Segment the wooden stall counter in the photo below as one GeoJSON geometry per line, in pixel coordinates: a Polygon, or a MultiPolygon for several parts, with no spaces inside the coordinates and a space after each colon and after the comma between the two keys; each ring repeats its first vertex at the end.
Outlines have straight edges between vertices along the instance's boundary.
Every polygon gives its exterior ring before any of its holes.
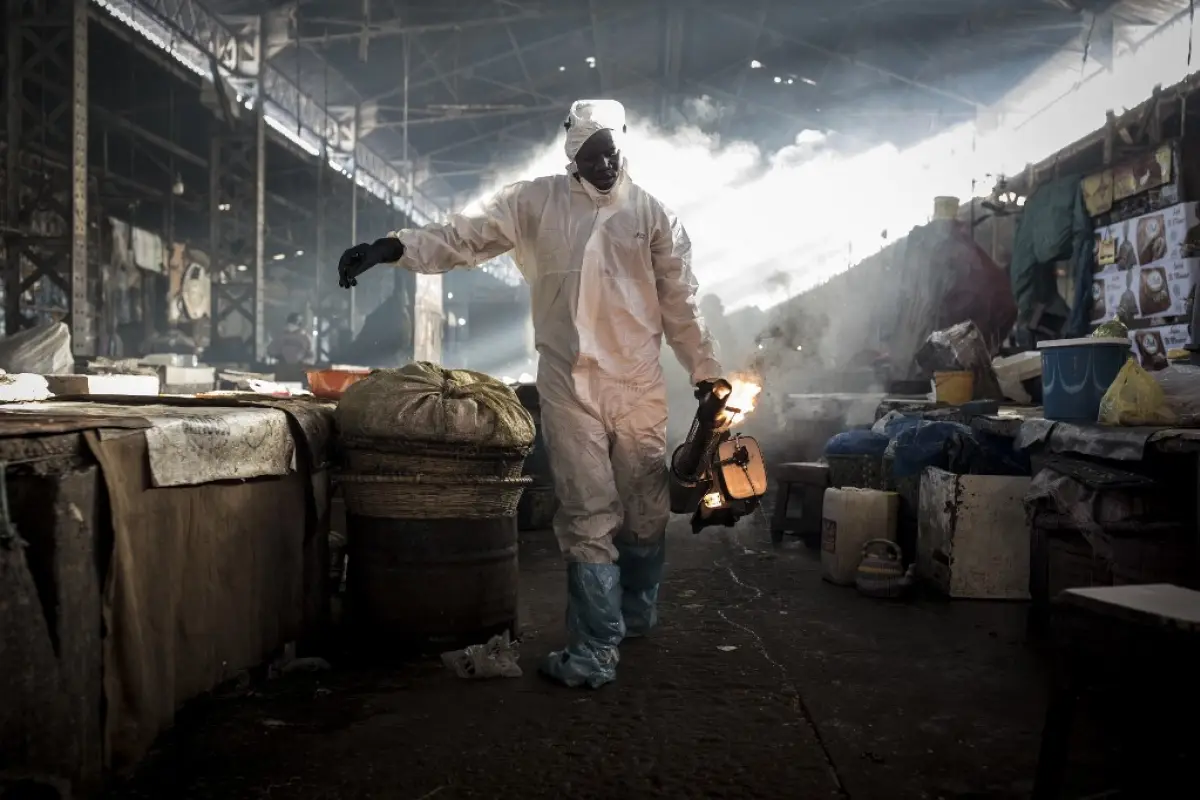
{"type": "Polygon", "coordinates": [[[0,769],[69,779],[82,795],[100,786],[105,776],[134,767],[184,702],[267,660],[286,644],[317,634],[326,617],[329,486],[326,460],[332,434],[332,405],[299,399],[285,400],[239,395],[216,398],[104,398],[0,407],[0,455],[4,504],[0,533],[0,695],[17,700],[0,704],[0,769]]]}

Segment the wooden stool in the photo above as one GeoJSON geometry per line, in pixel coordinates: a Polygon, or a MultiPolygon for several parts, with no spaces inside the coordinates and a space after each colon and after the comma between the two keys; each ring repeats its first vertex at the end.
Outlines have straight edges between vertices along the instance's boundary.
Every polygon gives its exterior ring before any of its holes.
{"type": "Polygon", "coordinates": [[[786,533],[793,533],[801,537],[809,547],[815,548],[819,546],[820,541],[824,492],[829,486],[829,468],[827,464],[808,462],[792,462],[778,465],[772,471],[772,476],[777,484],[776,502],[771,525],[771,538],[775,544],[781,543],[786,533]],[[799,516],[789,516],[789,510],[795,511],[799,508],[799,516]],[[800,496],[795,497],[793,490],[800,496]]]}
{"type": "MultiPolygon", "coordinates": [[[[1159,717],[1166,712],[1187,717],[1187,708],[1198,700],[1196,668],[1200,661],[1200,592],[1166,584],[1067,589],[1053,601],[1051,624],[1056,655],[1033,792],[1033,800],[1048,800],[1061,797],[1076,703],[1083,691],[1099,683],[1111,683],[1125,693],[1148,687],[1171,692],[1170,707],[1147,708],[1146,729],[1135,734],[1132,741],[1139,742],[1143,734],[1161,727],[1159,717]]],[[[1148,783],[1164,779],[1135,758],[1121,759],[1142,793],[1135,796],[1165,797],[1174,795],[1157,793],[1148,783]]],[[[1194,728],[1194,719],[1185,719],[1181,728],[1194,728]]]]}

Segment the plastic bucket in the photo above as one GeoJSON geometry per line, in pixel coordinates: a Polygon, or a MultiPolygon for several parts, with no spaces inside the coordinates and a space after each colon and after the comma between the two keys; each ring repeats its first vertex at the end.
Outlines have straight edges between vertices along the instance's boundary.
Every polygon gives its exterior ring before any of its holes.
{"type": "Polygon", "coordinates": [[[1101,400],[1129,356],[1131,344],[1127,338],[1081,338],[1077,339],[1043,341],[1038,345],[1042,358],[1043,416],[1048,420],[1072,422],[1095,423],[1098,417],[1101,400]]]}
{"type": "Polygon", "coordinates": [[[974,385],[974,374],[969,371],[950,371],[948,372],[934,372],[934,380],[935,398],[937,402],[956,406],[968,403],[973,399],[974,385]]]}
{"type": "Polygon", "coordinates": [[[316,397],[328,400],[339,400],[344,392],[352,385],[370,375],[370,370],[350,370],[328,369],[326,370],[311,370],[306,373],[310,389],[316,397]]]}
{"type": "Polygon", "coordinates": [[[939,196],[934,198],[934,211],[933,218],[936,220],[954,220],[957,216],[960,206],[960,202],[959,198],[950,196],[939,196]]]}

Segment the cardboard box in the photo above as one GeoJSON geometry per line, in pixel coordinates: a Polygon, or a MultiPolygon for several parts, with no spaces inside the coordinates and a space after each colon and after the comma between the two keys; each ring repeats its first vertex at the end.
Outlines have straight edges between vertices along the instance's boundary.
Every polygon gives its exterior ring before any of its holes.
{"type": "Polygon", "coordinates": [[[1132,354],[1145,369],[1153,371],[1166,368],[1169,364],[1166,354],[1172,350],[1185,348],[1190,341],[1189,326],[1185,323],[1134,330],[1131,330],[1129,335],[1132,342],[1132,354]]]}
{"type": "Polygon", "coordinates": [[[930,466],[922,473],[918,516],[917,575],[951,598],[1029,600],[1030,557],[1029,530],[1025,515],[1024,497],[1032,479],[1021,476],[957,475],[930,466]]]}
{"type": "Polygon", "coordinates": [[[1113,266],[1126,270],[1141,265],[1148,265],[1159,261],[1184,259],[1191,255],[1186,245],[1189,232],[1200,225],[1196,201],[1177,205],[1098,229],[1094,232],[1097,263],[1102,269],[1113,266]]]}

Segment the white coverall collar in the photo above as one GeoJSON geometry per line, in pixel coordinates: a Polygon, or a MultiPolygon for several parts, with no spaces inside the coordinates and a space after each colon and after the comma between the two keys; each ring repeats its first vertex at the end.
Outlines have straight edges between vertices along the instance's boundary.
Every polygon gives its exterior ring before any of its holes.
{"type": "Polygon", "coordinates": [[[567,166],[570,177],[573,191],[583,191],[599,207],[606,207],[618,201],[625,193],[629,179],[626,159],[622,155],[620,168],[617,180],[613,187],[608,192],[602,192],[586,180],[578,176],[578,171],[573,163],[567,166]]]}

